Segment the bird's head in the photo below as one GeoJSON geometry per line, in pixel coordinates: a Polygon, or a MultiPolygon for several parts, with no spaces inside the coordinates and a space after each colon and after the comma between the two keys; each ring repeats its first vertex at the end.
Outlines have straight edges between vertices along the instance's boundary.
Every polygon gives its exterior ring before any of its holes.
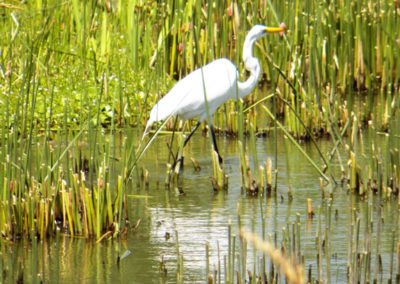
{"type": "Polygon", "coordinates": [[[261,25],[257,25],[253,26],[251,30],[249,31],[248,36],[249,37],[253,39],[256,39],[269,33],[280,33],[281,35],[285,32],[286,28],[286,25],[283,23],[281,23],[279,27],[272,27],[261,25]]]}
{"type": "Polygon", "coordinates": [[[279,33],[282,35],[286,29],[286,25],[282,22],[279,27],[270,27],[262,25],[257,25],[253,26],[246,36],[243,48],[243,59],[245,63],[250,69],[254,69],[254,67],[253,66],[258,64],[257,58],[253,58],[252,51],[252,47],[255,41],[259,38],[269,33],[279,33]]]}

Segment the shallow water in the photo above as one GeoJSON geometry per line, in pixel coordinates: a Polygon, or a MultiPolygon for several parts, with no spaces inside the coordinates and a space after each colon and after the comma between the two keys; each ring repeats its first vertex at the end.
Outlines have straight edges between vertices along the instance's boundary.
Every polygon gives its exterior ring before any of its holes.
{"type": "MultiPolygon", "coordinates": [[[[305,276],[311,266],[313,280],[317,278],[317,250],[316,241],[319,215],[321,221],[320,226],[323,238],[329,237],[330,251],[322,256],[322,279],[328,279],[334,283],[347,282],[347,270],[350,241],[351,235],[352,208],[360,219],[359,252],[369,241],[365,233],[368,202],[361,200],[340,186],[327,188],[332,192],[330,221],[327,216],[328,201],[321,198],[319,175],[298,150],[288,142],[286,148],[284,138],[278,137],[277,144],[273,137],[257,138],[258,160],[263,163],[269,157],[278,168],[277,197],[248,197],[241,191],[237,141],[220,137],[218,140],[229,178],[229,188],[227,192],[215,193],[212,189],[210,179],[212,172],[210,156],[210,140],[198,132],[187,146],[183,187],[184,194],[179,194],[173,189],[166,189],[164,185],[167,156],[166,145],[170,136],[159,136],[145,155],[142,165],[150,171],[150,183],[148,188],[132,187],[129,193],[129,218],[132,226],[140,219],[140,225],[129,233],[126,240],[110,240],[96,244],[93,240],[73,239],[60,235],[48,242],[19,242],[2,244],[0,269],[3,273],[3,282],[14,282],[19,279],[29,282],[71,283],[75,282],[98,283],[116,282],[129,283],[176,283],[178,250],[183,259],[183,280],[187,283],[206,283],[208,271],[221,270],[221,282],[225,279],[224,258],[228,253],[228,228],[231,223],[232,234],[238,236],[240,227],[259,235],[263,234],[280,248],[285,235],[291,234],[296,218],[300,218],[300,246],[304,262],[305,276]],[[307,218],[306,206],[307,198],[311,198],[316,214],[320,206],[322,212],[311,219],[307,218]],[[188,157],[196,157],[202,168],[200,172],[195,172],[188,157]],[[290,170],[290,181],[288,177],[285,149],[289,152],[290,170]],[[287,192],[290,185],[294,199],[289,203],[287,192]],[[209,270],[207,268],[206,247],[207,243],[209,247],[209,270]],[[161,259],[166,268],[160,273],[161,259]],[[277,145],[277,161],[275,161],[275,145],[277,145]],[[330,270],[326,270],[327,260],[330,264],[330,270]]],[[[394,258],[392,279],[397,272],[397,255],[391,255],[393,239],[396,246],[399,240],[399,224],[397,200],[382,201],[375,197],[370,201],[374,221],[379,220],[378,212],[382,207],[382,218],[380,248],[383,270],[378,276],[378,282],[389,278],[391,256],[394,258]]],[[[237,265],[234,269],[241,272],[254,271],[254,263],[258,266],[260,254],[248,244],[247,253],[247,266],[237,265]]],[[[374,223],[371,236],[372,258],[372,276],[375,268],[377,227],[374,223]]],[[[312,158],[318,161],[318,154],[312,144],[305,144],[304,148],[312,158]]],[[[332,148],[331,142],[320,140],[319,146],[324,154],[332,148]]],[[[240,253],[239,238],[236,237],[237,264],[240,253]]],[[[336,179],[341,177],[337,167],[333,172],[336,179]]],[[[343,154],[344,164],[347,155],[343,154]]]]}

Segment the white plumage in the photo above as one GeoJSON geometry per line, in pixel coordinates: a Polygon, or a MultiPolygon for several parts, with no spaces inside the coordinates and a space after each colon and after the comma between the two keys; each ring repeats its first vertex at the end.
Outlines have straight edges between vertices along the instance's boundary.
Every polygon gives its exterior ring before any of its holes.
{"type": "Polygon", "coordinates": [[[235,65],[227,59],[218,59],[208,64],[201,69],[197,69],[182,79],[152,108],[147,125],[149,126],[154,122],[164,120],[173,115],[178,115],[184,119],[189,119],[195,117],[199,117],[200,122],[207,118],[205,102],[205,96],[207,99],[210,115],[214,113],[216,109],[228,99],[236,97],[236,83],[237,71],[235,65]],[[204,94],[204,88],[206,91],[204,94]]]}
{"type": "MultiPolygon", "coordinates": [[[[261,68],[258,59],[253,56],[252,49],[256,40],[268,33],[282,33],[285,29],[285,25],[281,23],[280,27],[272,28],[261,25],[257,25],[252,28],[246,36],[243,48],[243,60],[246,68],[250,73],[250,77],[244,82],[238,81],[238,74],[236,66],[229,60],[224,58],[216,60],[194,71],[178,82],[174,86],[164,97],[160,99],[152,109],[146,127],[143,137],[145,136],[153,123],[159,121],[167,119],[172,116],[178,115],[184,119],[198,118],[200,122],[207,119],[207,110],[205,100],[207,97],[208,108],[210,119],[217,108],[230,98],[236,99],[241,98],[247,95],[253,90],[257,83],[261,73],[261,68]]],[[[214,148],[218,153],[217,149],[214,134],[213,139],[214,148]]],[[[196,128],[192,131],[185,141],[185,144],[199,124],[197,124],[196,128]]],[[[212,130],[212,121],[209,121],[212,130]]]]}

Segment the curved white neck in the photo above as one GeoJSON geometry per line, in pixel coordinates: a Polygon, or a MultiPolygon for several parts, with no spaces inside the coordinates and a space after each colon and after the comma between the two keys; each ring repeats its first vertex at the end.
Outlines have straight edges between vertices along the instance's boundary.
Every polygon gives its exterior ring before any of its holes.
{"type": "Polygon", "coordinates": [[[248,95],[256,86],[260,76],[261,72],[261,67],[257,58],[254,57],[252,52],[253,46],[256,40],[257,39],[251,39],[248,37],[246,37],[243,48],[243,59],[246,69],[250,72],[250,76],[246,81],[242,82],[238,82],[239,97],[242,98],[248,95]]]}

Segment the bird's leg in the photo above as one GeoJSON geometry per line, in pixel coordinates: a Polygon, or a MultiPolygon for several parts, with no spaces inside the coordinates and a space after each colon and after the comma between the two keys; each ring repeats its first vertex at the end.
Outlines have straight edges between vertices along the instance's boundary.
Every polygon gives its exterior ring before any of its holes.
{"type": "MultiPolygon", "coordinates": [[[[183,143],[183,149],[185,146],[188,142],[192,136],[198,128],[202,122],[198,121],[195,126],[194,126],[189,134],[185,139],[183,143]]],[[[177,157],[174,162],[172,169],[174,169],[176,165],[178,162],[182,162],[183,158],[180,154],[179,156],[179,149],[178,152],[176,156],[177,157]]]]}
{"type": "Polygon", "coordinates": [[[218,156],[219,164],[222,165],[223,160],[218,150],[217,143],[216,144],[216,139],[214,130],[213,125],[210,125],[210,128],[212,140],[214,150],[217,154],[218,156]]]}
{"type": "MultiPolygon", "coordinates": [[[[172,144],[171,146],[168,142],[167,145],[169,152],[169,158],[172,157],[173,161],[173,163],[174,165],[177,159],[177,155],[176,157],[173,151],[172,146],[172,144]]],[[[169,161],[168,162],[169,164],[169,161]]]]}
{"type": "Polygon", "coordinates": [[[189,134],[185,139],[183,145],[184,148],[185,146],[188,142],[196,130],[197,130],[201,123],[202,122],[198,121],[195,126],[194,126],[189,134]]]}
{"type": "Polygon", "coordinates": [[[168,164],[170,161],[171,156],[173,160],[173,165],[175,165],[177,161],[178,152],[176,156],[173,154],[172,149],[174,140],[175,132],[176,127],[178,122],[178,118],[176,116],[175,118],[174,125],[173,127],[174,131],[172,133],[170,145],[166,144],[168,145],[170,154],[169,153],[168,160],[168,164]]]}

